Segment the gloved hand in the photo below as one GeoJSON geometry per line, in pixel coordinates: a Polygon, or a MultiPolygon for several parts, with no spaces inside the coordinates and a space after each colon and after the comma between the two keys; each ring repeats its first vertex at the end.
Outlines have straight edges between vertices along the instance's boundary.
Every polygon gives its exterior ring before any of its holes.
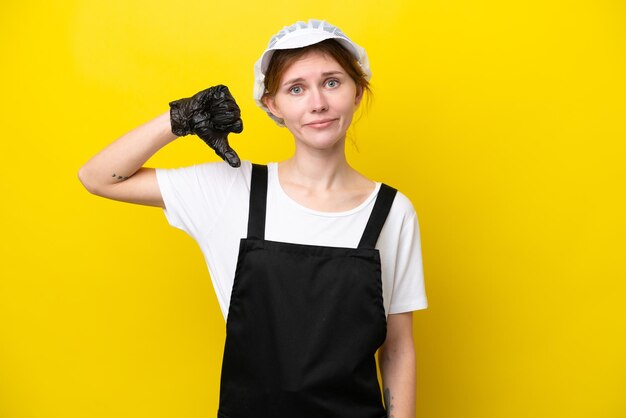
{"type": "Polygon", "coordinates": [[[237,153],[230,147],[227,137],[230,132],[239,133],[243,131],[243,124],[240,115],[240,109],[226,86],[222,85],[217,85],[199,92],[189,98],[185,98],[170,102],[170,117],[172,132],[178,136],[184,136],[192,133],[197,135],[232,167],[239,167],[241,163],[237,153]]]}

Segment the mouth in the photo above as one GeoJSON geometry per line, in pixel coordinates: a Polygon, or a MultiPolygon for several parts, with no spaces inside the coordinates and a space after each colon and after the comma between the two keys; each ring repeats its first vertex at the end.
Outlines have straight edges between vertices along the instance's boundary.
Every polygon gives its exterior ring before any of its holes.
{"type": "Polygon", "coordinates": [[[319,129],[328,127],[329,126],[335,121],[338,119],[320,119],[322,120],[318,120],[307,123],[304,126],[315,128],[319,129]]]}

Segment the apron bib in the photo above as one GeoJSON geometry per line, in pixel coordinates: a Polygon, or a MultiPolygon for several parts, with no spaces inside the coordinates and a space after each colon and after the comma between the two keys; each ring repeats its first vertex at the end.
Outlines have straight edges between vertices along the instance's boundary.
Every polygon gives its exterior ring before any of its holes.
{"type": "Polygon", "coordinates": [[[357,249],[296,244],[265,240],[265,228],[267,189],[267,167],[253,164],[247,238],[241,240],[226,326],[226,337],[222,368],[218,418],[382,418],[387,416],[382,401],[375,363],[375,352],[384,343],[386,336],[386,318],[383,304],[380,257],[375,245],[396,193],[394,189],[382,183],[372,212],[357,249]]]}

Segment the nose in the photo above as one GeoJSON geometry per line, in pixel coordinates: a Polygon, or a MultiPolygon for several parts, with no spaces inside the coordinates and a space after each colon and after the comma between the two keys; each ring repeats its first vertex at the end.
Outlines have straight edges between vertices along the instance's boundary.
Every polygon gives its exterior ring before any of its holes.
{"type": "Polygon", "coordinates": [[[311,111],[314,113],[319,113],[328,110],[328,102],[325,96],[323,91],[319,89],[312,89],[310,98],[311,102],[311,111]]]}

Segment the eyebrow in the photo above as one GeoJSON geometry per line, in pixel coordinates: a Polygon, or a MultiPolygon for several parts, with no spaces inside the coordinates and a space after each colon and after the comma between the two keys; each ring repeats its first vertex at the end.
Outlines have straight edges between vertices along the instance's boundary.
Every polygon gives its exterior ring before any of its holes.
{"type": "MultiPolygon", "coordinates": [[[[291,84],[305,81],[303,78],[299,77],[297,78],[291,79],[282,84],[282,86],[290,85],[291,84]]],[[[322,77],[326,77],[334,75],[340,75],[345,74],[341,71],[330,71],[328,72],[324,72],[322,73],[322,77]]]]}

